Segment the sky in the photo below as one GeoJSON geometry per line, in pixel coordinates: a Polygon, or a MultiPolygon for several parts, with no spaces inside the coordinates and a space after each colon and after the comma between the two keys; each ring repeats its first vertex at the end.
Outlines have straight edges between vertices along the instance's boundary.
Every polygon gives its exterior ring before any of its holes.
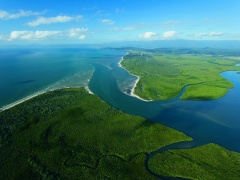
{"type": "Polygon", "coordinates": [[[240,0],[90,0],[86,1],[82,0],[0,0],[0,45],[9,44],[36,44],[92,44],[113,42],[136,41],[166,40],[171,39],[200,40],[240,40],[240,0]]]}

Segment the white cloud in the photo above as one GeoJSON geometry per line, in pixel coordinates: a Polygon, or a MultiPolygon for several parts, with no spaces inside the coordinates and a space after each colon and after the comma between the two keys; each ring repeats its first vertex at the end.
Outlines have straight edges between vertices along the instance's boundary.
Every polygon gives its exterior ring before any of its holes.
{"type": "Polygon", "coordinates": [[[225,34],[222,32],[210,32],[210,36],[221,36],[225,34]]]}
{"type": "Polygon", "coordinates": [[[208,33],[199,33],[194,36],[197,38],[201,38],[205,36],[208,36],[208,33]]]}
{"type": "Polygon", "coordinates": [[[27,31],[12,31],[10,34],[10,39],[15,39],[22,38],[20,37],[28,34],[33,32],[27,31]]]}
{"type": "Polygon", "coordinates": [[[157,35],[157,33],[153,32],[145,32],[144,34],[140,34],[139,37],[147,39],[151,38],[157,35]]]}
{"type": "Polygon", "coordinates": [[[163,37],[166,38],[172,38],[176,36],[177,35],[176,31],[167,31],[163,33],[163,37]]]}
{"type": "Polygon", "coordinates": [[[7,11],[0,10],[0,19],[7,19],[7,18],[9,14],[7,11]]]}
{"type": "MultiPolygon", "coordinates": [[[[60,37],[65,39],[70,38],[74,38],[82,40],[86,38],[87,37],[86,32],[89,30],[86,28],[71,28],[71,29],[64,31],[12,31],[7,39],[6,37],[5,39],[10,41],[15,40],[43,40],[53,38],[58,38],[60,37]]],[[[1,37],[0,35],[0,39],[1,41],[1,37]]],[[[4,41],[4,38],[3,39],[4,41]]]]}
{"type": "Polygon", "coordinates": [[[223,36],[225,34],[222,32],[206,32],[208,33],[204,32],[206,33],[199,33],[195,35],[195,38],[211,37],[219,36],[223,36]]]}
{"type": "Polygon", "coordinates": [[[103,23],[101,24],[107,25],[111,25],[115,23],[115,21],[107,19],[103,19],[101,22],[103,23]]]}
{"type": "Polygon", "coordinates": [[[119,27],[115,27],[110,30],[112,31],[129,31],[137,29],[134,27],[125,27],[121,28],[119,27]]]}
{"type": "Polygon", "coordinates": [[[0,10],[0,19],[5,19],[3,20],[12,19],[17,19],[22,17],[37,16],[45,13],[46,11],[41,12],[37,12],[29,11],[20,10],[16,13],[12,13],[2,10],[0,10]]]}
{"type": "Polygon", "coordinates": [[[78,21],[82,19],[84,17],[80,15],[78,16],[66,16],[58,15],[60,16],[52,17],[47,17],[49,18],[44,17],[40,17],[34,21],[28,22],[27,25],[31,26],[35,26],[47,24],[59,23],[63,23],[73,21],[78,21]]]}
{"type": "Polygon", "coordinates": [[[88,28],[72,28],[68,30],[66,34],[67,36],[73,38],[77,37],[78,39],[82,40],[86,38],[86,34],[82,34],[85,33],[88,31],[88,28]]]}
{"type": "Polygon", "coordinates": [[[86,37],[86,35],[80,35],[79,38],[81,40],[85,39],[86,37]]]}
{"type": "Polygon", "coordinates": [[[88,30],[88,28],[72,28],[67,31],[69,32],[67,32],[69,37],[76,37],[80,35],[81,33],[89,31],[88,30]]]}
{"type": "Polygon", "coordinates": [[[52,37],[61,36],[62,34],[62,32],[60,31],[12,31],[10,34],[9,40],[14,40],[18,39],[25,40],[41,40],[52,37]]]}

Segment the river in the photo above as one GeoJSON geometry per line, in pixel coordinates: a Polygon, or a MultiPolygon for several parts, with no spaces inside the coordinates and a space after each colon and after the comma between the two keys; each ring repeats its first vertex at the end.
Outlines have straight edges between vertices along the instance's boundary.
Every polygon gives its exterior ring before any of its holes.
{"type": "Polygon", "coordinates": [[[117,81],[119,75],[125,70],[119,67],[117,63],[113,62],[111,65],[107,66],[98,63],[92,64],[95,68],[95,70],[89,84],[89,87],[92,92],[100,97],[114,107],[126,113],[144,117],[152,121],[163,124],[178,130],[192,137],[194,141],[182,144],[182,149],[184,145],[189,148],[208,143],[216,143],[230,150],[236,151],[240,152],[240,119],[238,114],[238,110],[240,106],[240,78],[236,71],[231,71],[220,73],[223,77],[229,80],[234,84],[234,88],[229,90],[229,92],[223,97],[217,100],[205,101],[190,101],[180,100],[180,95],[173,99],[165,101],[155,101],[147,102],[128,95],[124,93],[119,89],[117,81]]]}

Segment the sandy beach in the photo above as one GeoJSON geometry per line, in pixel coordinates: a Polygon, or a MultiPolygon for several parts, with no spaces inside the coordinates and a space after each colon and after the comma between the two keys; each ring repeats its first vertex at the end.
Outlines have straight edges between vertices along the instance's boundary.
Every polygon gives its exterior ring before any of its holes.
{"type": "Polygon", "coordinates": [[[37,96],[45,93],[46,92],[48,91],[41,91],[39,92],[34,94],[21,99],[8,105],[4,106],[1,108],[0,109],[2,111],[9,109],[15,106],[24,102],[37,96]]]}
{"type": "MultiPolygon", "coordinates": [[[[143,101],[150,102],[153,100],[146,100],[138,96],[134,93],[136,86],[140,79],[140,77],[136,75],[131,74],[130,72],[121,65],[121,63],[124,59],[124,57],[121,57],[120,61],[118,62],[118,66],[121,68],[125,69],[128,73],[137,78],[131,90],[131,93],[130,94],[124,93],[126,94],[139,99],[143,101]]],[[[129,54],[128,52],[126,55],[129,54]]]]}
{"type": "MultiPolygon", "coordinates": [[[[40,91],[31,95],[21,99],[17,101],[2,107],[1,109],[0,107],[0,111],[3,111],[11,108],[26,101],[31,99],[35,97],[43,94],[47,92],[61,89],[72,88],[70,87],[65,87],[61,88],[58,88],[50,90],[46,90],[40,91]]],[[[94,94],[93,91],[92,93],[87,85],[85,88],[88,93],[90,94],[94,94]]]]}
{"type": "Polygon", "coordinates": [[[85,88],[88,93],[90,94],[94,94],[89,88],[87,85],[85,88]]]}
{"type": "Polygon", "coordinates": [[[123,68],[121,64],[121,63],[124,59],[122,56],[119,62],[118,61],[118,66],[122,68],[123,68]]]}

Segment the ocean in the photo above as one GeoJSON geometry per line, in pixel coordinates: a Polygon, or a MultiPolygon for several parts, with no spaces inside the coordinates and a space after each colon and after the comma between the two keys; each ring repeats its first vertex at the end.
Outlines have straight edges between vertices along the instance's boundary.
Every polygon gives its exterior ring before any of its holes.
{"type": "Polygon", "coordinates": [[[125,53],[119,51],[107,49],[89,49],[79,48],[40,48],[36,49],[32,48],[20,49],[0,49],[0,108],[32,95],[49,90],[52,90],[65,87],[87,87],[94,70],[93,63],[100,63],[107,66],[113,62],[119,60],[125,53]]]}

